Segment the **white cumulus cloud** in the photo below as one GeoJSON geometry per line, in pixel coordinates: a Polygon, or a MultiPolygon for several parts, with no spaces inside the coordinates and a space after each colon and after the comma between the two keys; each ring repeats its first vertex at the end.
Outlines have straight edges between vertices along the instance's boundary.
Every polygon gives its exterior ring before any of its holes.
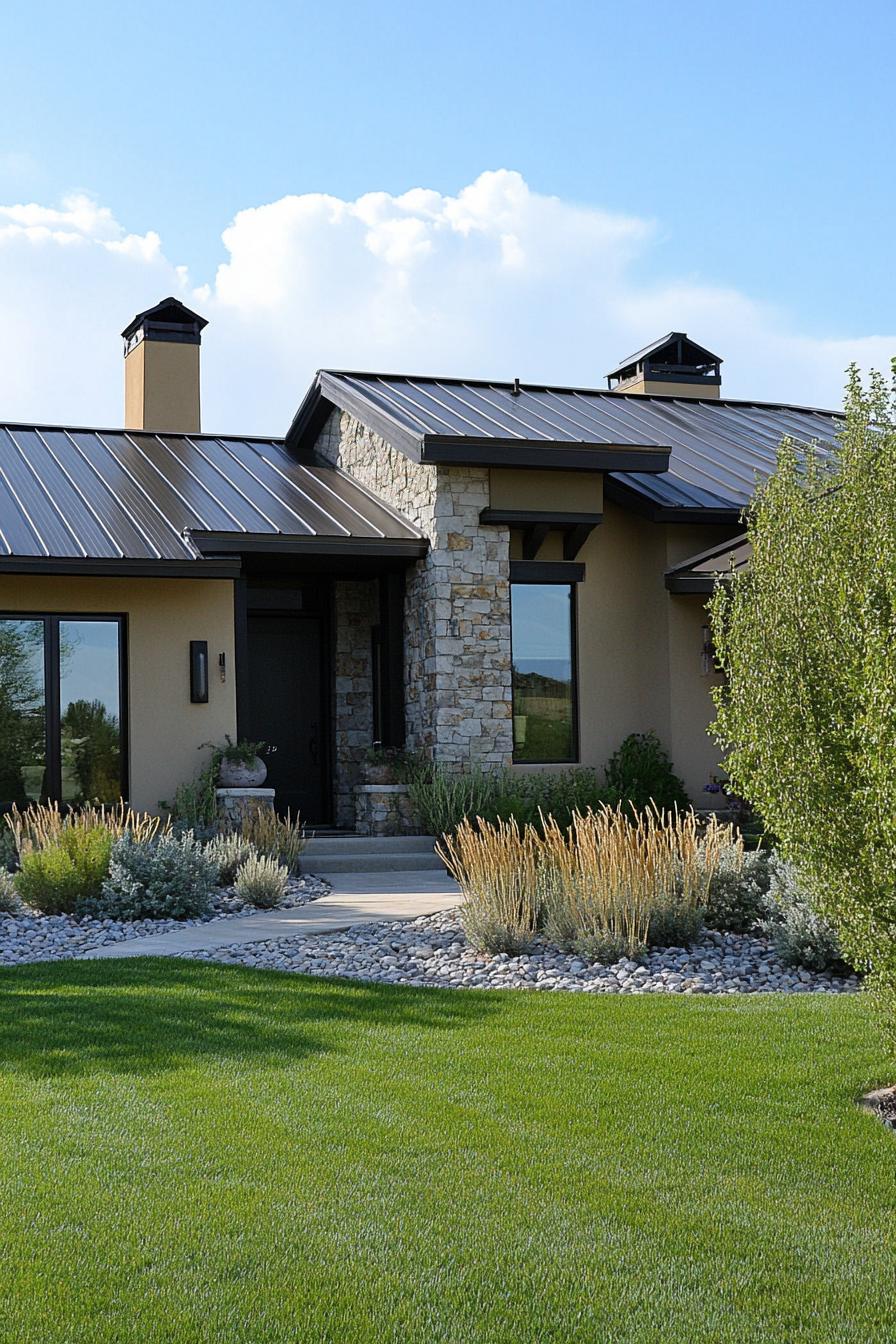
{"type": "Polygon", "coordinates": [[[65,198],[60,205],[0,204],[0,418],[111,424],[121,420],[122,354],[118,333],[134,312],[174,292],[210,319],[203,348],[203,420],[207,428],[282,433],[317,366],[332,366],[602,385],[602,376],[618,359],[669,329],[683,329],[724,357],[724,389],[729,395],[839,405],[846,364],[887,366],[896,338],[885,334],[819,339],[800,331],[795,317],[755,301],[746,293],[674,275],[659,283],[643,277],[654,234],[654,222],[534,192],[517,172],[487,171],[453,196],[420,187],[398,195],[373,191],[351,201],[315,192],[241,210],[222,232],[224,256],[214,275],[192,277],[166,251],[156,230],[130,234],[108,209],[83,192],[65,198]]]}

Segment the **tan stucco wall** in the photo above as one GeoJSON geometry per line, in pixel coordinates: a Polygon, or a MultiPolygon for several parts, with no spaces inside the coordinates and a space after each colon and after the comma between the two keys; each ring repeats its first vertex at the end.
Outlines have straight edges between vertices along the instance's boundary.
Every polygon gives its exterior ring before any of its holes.
{"type": "Polygon", "coordinates": [[[694,384],[653,380],[646,381],[640,377],[618,386],[613,390],[623,393],[631,394],[669,396],[680,398],[720,399],[720,384],[694,384]]]}
{"type": "Polygon", "coordinates": [[[14,576],[0,576],[0,613],[36,613],[123,614],[127,616],[130,777],[130,800],[135,807],[156,810],[160,799],[171,799],[176,785],[193,777],[208,756],[198,750],[203,741],[221,741],[225,733],[236,736],[233,582],[228,580],[14,576]],[[209,703],[192,705],[189,696],[189,642],[195,638],[209,641],[209,703]],[[226,680],[222,685],[218,668],[218,654],[226,654],[226,680]]]}
{"type": "MultiPolygon", "coordinates": [[[[580,763],[601,769],[626,734],[656,730],[697,807],[711,805],[712,797],[703,793],[703,786],[718,769],[719,751],[705,731],[714,715],[709,688],[719,680],[714,674],[703,675],[701,665],[704,598],[672,595],[665,588],[664,573],[672,564],[724,540],[732,530],[698,525],[655,524],[607,500],[604,506],[604,521],[591,535],[577,558],[585,564],[585,581],[577,586],[580,763]]],[[[552,532],[539,553],[538,560],[562,560],[562,537],[552,532]]],[[[520,534],[514,531],[511,542],[511,558],[520,558],[520,534]]]]}
{"type": "Polygon", "coordinates": [[[200,347],[196,345],[143,339],[125,358],[125,428],[192,433],[200,432],[200,347]]]}
{"type": "Polygon", "coordinates": [[[560,512],[600,512],[603,507],[603,474],[596,472],[546,471],[518,469],[491,469],[490,474],[490,507],[512,510],[554,510],[560,512]]]}

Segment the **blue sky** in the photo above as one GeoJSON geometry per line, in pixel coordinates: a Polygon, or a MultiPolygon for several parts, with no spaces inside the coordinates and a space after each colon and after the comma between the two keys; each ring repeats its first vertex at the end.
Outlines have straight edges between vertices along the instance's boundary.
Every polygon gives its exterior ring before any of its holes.
{"type": "Polygon", "coordinates": [[[158,3],[144,7],[87,2],[16,7],[5,12],[0,206],[58,209],[76,193],[88,198],[115,223],[62,225],[99,244],[158,235],[159,244],[113,248],[115,274],[100,269],[99,259],[64,269],[76,250],[36,236],[33,217],[14,216],[7,274],[0,254],[0,347],[21,351],[15,377],[0,375],[1,414],[41,414],[42,386],[28,382],[25,354],[41,350],[36,315],[71,327],[86,302],[98,310],[83,345],[98,361],[96,379],[80,363],[67,391],[74,415],[112,414],[120,386],[101,336],[175,283],[219,323],[218,353],[205,352],[210,412],[279,420],[319,363],[439,360],[443,371],[598,381],[608,364],[661,333],[650,324],[685,325],[703,343],[726,342],[726,390],[746,395],[838,402],[845,356],[881,363],[890,353],[896,283],[889,260],[895,189],[890,164],[894,96],[891,70],[892,4],[691,3],[675,7],[573,3],[333,4],[158,3]],[[530,204],[497,202],[494,265],[516,266],[520,285],[490,287],[487,257],[441,248],[446,228],[463,241],[471,229],[440,218],[411,259],[366,233],[354,242],[282,216],[244,221],[236,235],[246,284],[236,285],[234,256],[221,237],[241,211],[319,194],[349,203],[379,192],[391,202],[417,187],[454,201],[486,172],[518,174],[530,204]],[[508,215],[553,197],[566,223],[517,228],[508,215]],[[383,334],[381,306],[412,294],[419,330],[397,304],[394,331],[383,334]],[[310,271],[327,276],[340,319],[324,313],[326,287],[310,285],[310,271]],[[600,274],[588,312],[569,295],[600,274]],[[790,385],[775,371],[792,350],[790,385]],[[270,293],[261,305],[246,300],[252,286],[270,293]],[[492,316],[511,303],[506,331],[492,316]],[[237,371],[255,391],[233,392],[237,371]],[[360,272],[373,254],[380,270],[360,272]],[[565,273],[556,253],[571,252],[565,273]]]}

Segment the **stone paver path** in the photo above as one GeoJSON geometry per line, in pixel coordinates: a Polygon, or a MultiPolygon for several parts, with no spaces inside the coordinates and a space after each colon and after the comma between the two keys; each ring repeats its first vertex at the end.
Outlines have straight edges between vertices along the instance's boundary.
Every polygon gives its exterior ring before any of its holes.
{"type": "Polygon", "coordinates": [[[327,933],[361,924],[412,919],[456,906],[460,900],[460,892],[455,882],[443,872],[397,872],[346,874],[329,878],[332,888],[330,894],[302,907],[284,910],[262,911],[246,916],[186,927],[167,933],[136,938],[104,946],[83,954],[84,960],[156,955],[167,956],[288,937],[297,934],[327,933]]]}

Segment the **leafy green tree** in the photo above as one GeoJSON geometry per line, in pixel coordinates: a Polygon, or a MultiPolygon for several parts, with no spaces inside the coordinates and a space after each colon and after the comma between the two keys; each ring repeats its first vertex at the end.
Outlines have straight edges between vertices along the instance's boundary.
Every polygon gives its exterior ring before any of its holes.
{"type": "Polygon", "coordinates": [[[849,960],[869,972],[896,1010],[896,364],[892,383],[874,373],[865,388],[853,367],[848,384],[845,426],[833,461],[784,442],[774,475],[759,489],[746,515],[753,554],[749,567],[718,585],[711,603],[714,643],[727,680],[717,692],[716,735],[728,752],[727,765],[734,788],[753,803],[809,885],[820,908],[836,925],[849,960]]]}
{"type": "Polygon", "coordinates": [[[31,796],[41,796],[44,792],[43,776],[45,719],[43,676],[43,625],[35,621],[6,619],[0,622],[0,801],[23,803],[31,796]]]}
{"type": "Polygon", "coordinates": [[[101,700],[78,699],[71,702],[62,717],[62,749],[64,778],[77,780],[77,793],[69,801],[79,803],[90,801],[115,802],[121,794],[120,763],[120,734],[118,717],[110,713],[101,700]]]}

